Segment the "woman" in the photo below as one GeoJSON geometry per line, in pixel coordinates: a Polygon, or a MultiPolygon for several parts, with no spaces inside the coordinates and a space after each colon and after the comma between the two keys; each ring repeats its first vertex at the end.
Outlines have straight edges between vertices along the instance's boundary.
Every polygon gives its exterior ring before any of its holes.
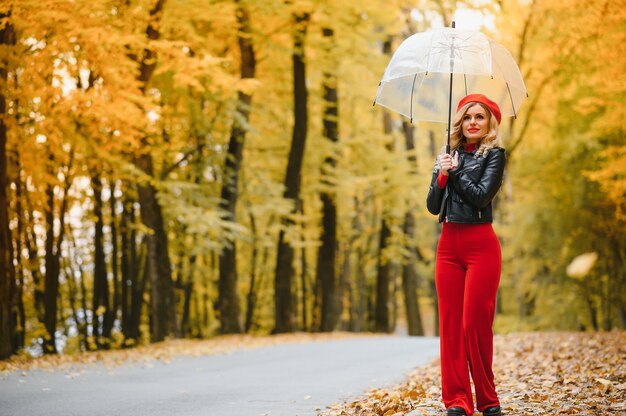
{"type": "Polygon", "coordinates": [[[505,164],[505,156],[498,133],[501,113],[497,104],[481,94],[470,94],[459,102],[450,137],[452,155],[444,153],[437,158],[427,199],[428,211],[438,216],[443,225],[437,250],[435,273],[440,323],[440,345],[442,380],[442,397],[449,416],[473,415],[474,410],[470,374],[475,385],[477,409],[487,416],[501,416],[501,411],[492,373],[493,339],[492,325],[495,311],[496,295],[501,273],[501,251],[499,241],[492,228],[492,200],[501,186],[505,164]]]}

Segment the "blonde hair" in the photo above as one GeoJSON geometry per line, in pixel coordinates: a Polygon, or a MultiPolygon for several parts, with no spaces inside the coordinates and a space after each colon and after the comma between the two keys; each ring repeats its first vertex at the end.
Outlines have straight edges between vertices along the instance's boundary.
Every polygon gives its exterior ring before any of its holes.
{"type": "Polygon", "coordinates": [[[462,121],[469,108],[477,104],[481,106],[488,113],[490,120],[489,131],[480,141],[477,145],[477,155],[482,155],[486,156],[489,151],[495,147],[503,147],[501,138],[498,133],[498,122],[486,105],[476,102],[471,102],[464,105],[456,114],[452,122],[450,138],[450,146],[451,152],[460,148],[466,143],[466,139],[463,135],[462,128],[462,121]]]}

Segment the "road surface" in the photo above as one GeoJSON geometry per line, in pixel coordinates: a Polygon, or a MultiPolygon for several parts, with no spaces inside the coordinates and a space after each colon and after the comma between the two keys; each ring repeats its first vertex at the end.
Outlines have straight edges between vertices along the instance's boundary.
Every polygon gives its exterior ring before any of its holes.
{"type": "Polygon", "coordinates": [[[358,397],[372,387],[382,387],[403,381],[408,372],[438,356],[438,337],[382,336],[320,341],[301,344],[286,344],[250,349],[241,349],[229,354],[199,357],[179,357],[168,363],[153,361],[148,364],[132,362],[122,367],[106,368],[102,366],[76,365],[71,370],[14,372],[0,377],[0,416],[85,416],[313,416],[328,405],[358,397]]]}

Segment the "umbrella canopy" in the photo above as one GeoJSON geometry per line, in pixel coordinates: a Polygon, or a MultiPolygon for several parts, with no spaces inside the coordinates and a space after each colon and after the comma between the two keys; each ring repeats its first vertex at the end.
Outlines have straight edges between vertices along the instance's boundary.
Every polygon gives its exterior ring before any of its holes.
{"type": "Polygon", "coordinates": [[[498,104],[504,117],[516,115],[527,94],[526,88],[517,64],[509,52],[499,44],[478,31],[450,28],[441,28],[415,34],[404,40],[392,57],[380,82],[374,103],[386,107],[411,119],[440,122],[446,122],[454,115],[457,103],[466,95],[473,93],[482,93],[498,104]]]}

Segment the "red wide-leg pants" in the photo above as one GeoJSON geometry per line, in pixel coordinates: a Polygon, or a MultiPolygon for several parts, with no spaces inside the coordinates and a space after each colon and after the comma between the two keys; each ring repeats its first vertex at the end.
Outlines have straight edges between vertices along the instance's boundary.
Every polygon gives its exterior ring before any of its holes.
{"type": "Polygon", "coordinates": [[[435,273],[440,324],[440,348],[442,379],[442,397],[446,408],[457,406],[464,408],[468,416],[474,413],[474,405],[470,380],[470,373],[475,386],[477,406],[478,410],[499,405],[492,368],[493,344],[492,324],[494,319],[496,296],[500,278],[502,261],[500,244],[491,224],[470,224],[444,223],[437,250],[435,273]]]}

